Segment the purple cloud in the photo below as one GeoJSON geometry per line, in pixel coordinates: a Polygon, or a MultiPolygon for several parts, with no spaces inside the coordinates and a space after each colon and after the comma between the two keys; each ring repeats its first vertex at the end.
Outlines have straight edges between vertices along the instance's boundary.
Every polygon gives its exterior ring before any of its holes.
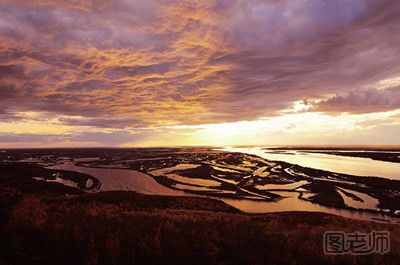
{"type": "Polygon", "coordinates": [[[279,114],[281,110],[290,107],[294,101],[306,98],[322,98],[334,94],[339,95],[318,104],[318,110],[330,113],[384,111],[399,108],[397,90],[377,91],[369,87],[381,80],[398,76],[400,72],[400,36],[394,33],[400,30],[399,1],[263,1],[259,0],[165,1],[95,1],[38,1],[32,2],[7,0],[0,3],[0,105],[3,112],[43,111],[53,115],[72,116],[61,121],[65,124],[111,128],[162,126],[168,125],[213,123],[255,119],[279,114]]]}
{"type": "Polygon", "coordinates": [[[396,109],[400,108],[400,91],[399,87],[398,87],[379,90],[372,89],[359,91],[351,91],[343,95],[337,95],[329,99],[322,101],[317,104],[315,109],[319,111],[330,112],[337,112],[364,113],[384,111],[396,109]]]}

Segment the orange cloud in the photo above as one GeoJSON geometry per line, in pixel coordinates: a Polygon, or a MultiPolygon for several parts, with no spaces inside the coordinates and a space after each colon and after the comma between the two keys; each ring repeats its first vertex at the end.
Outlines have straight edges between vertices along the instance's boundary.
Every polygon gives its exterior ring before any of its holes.
{"type": "MultiPolygon", "coordinates": [[[[312,106],[297,106],[301,112],[320,111],[335,115],[343,113],[361,113],[391,111],[399,108],[396,82],[400,68],[398,60],[400,37],[392,33],[399,29],[399,17],[394,15],[400,9],[399,2],[371,3],[331,1],[325,2],[311,0],[307,2],[246,0],[175,1],[171,0],[129,1],[28,1],[7,0],[0,3],[0,120],[17,124],[22,119],[45,123],[51,118],[57,119],[59,127],[67,126],[80,133],[79,127],[89,127],[94,131],[111,129],[139,130],[181,125],[221,124],[283,115],[282,110],[291,110],[293,102],[302,102],[308,98],[321,100],[312,106]],[[34,119],[27,114],[31,112],[45,113],[34,119]],[[326,95],[338,95],[329,99],[326,95]],[[381,88],[390,85],[390,90],[381,88]]],[[[16,127],[15,134],[22,133],[16,127]]]]}

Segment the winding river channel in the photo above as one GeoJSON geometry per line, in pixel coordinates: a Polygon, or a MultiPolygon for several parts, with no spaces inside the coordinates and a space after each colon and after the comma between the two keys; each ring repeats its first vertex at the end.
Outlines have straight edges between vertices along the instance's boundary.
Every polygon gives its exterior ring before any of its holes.
{"type": "MultiPolygon", "coordinates": [[[[138,171],[127,169],[103,168],[80,167],[75,165],[74,162],[68,162],[66,163],[57,165],[48,168],[53,169],[66,170],[88,174],[98,179],[102,185],[98,191],[125,190],[130,190],[145,194],[154,195],[185,196],[193,196],[195,195],[168,188],[156,182],[153,177],[144,173],[138,171]]],[[[400,218],[394,218],[376,213],[358,211],[344,210],[323,206],[299,199],[299,193],[295,192],[282,191],[277,193],[285,197],[275,202],[260,201],[241,199],[236,199],[216,198],[245,212],[252,213],[266,213],[290,211],[302,211],[321,212],[333,214],[349,218],[363,220],[370,220],[397,223],[400,223],[400,218]]]]}
{"type": "Polygon", "coordinates": [[[273,150],[265,149],[261,147],[252,147],[248,148],[236,147],[227,147],[219,150],[222,150],[232,152],[237,152],[251,154],[259,156],[268,160],[281,161],[305,167],[324,170],[332,172],[361,176],[375,176],[390,179],[400,180],[400,163],[388,162],[375,160],[368,158],[354,157],[320,153],[315,153],[303,151],[291,150],[285,150],[277,152],[273,150]]]}

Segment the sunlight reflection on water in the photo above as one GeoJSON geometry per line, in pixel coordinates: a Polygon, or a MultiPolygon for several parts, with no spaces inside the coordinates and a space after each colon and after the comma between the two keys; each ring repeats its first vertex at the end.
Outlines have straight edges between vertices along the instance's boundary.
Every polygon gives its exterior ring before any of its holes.
{"type": "Polygon", "coordinates": [[[244,153],[256,155],[269,160],[282,161],[289,163],[311,168],[325,170],[333,172],[353,175],[362,176],[376,176],[384,178],[400,180],[400,163],[396,163],[374,160],[367,158],[349,157],[317,153],[306,153],[302,151],[296,151],[290,150],[290,152],[282,153],[275,153],[271,150],[264,150],[260,147],[242,148],[229,147],[222,149],[227,151],[244,153]]]}

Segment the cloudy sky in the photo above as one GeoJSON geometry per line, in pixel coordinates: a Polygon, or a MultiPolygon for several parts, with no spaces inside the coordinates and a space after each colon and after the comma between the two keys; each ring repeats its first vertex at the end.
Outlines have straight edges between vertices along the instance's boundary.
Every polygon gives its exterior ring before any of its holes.
{"type": "Polygon", "coordinates": [[[400,2],[380,0],[373,1],[321,0],[310,1],[244,0],[68,0],[1,0],[0,5],[0,147],[91,146],[161,146],[184,145],[283,144],[400,144],[400,2]]]}

